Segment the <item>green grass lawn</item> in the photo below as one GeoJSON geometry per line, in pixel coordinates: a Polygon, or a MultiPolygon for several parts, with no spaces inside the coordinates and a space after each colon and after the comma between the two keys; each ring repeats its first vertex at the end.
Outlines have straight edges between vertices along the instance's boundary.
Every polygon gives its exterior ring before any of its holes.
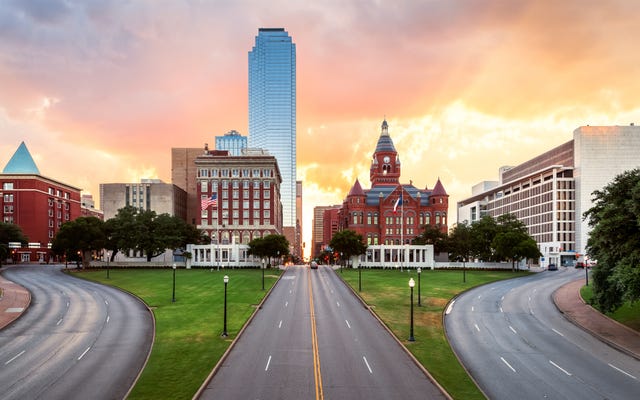
{"type": "Polygon", "coordinates": [[[153,311],[156,323],[156,334],[150,360],[128,399],[191,399],[267,292],[276,281],[280,273],[278,269],[265,270],[265,291],[262,291],[262,271],[257,269],[242,269],[214,271],[197,269],[188,270],[180,269],[176,271],[176,303],[172,302],[173,271],[169,269],[161,270],[124,270],[110,269],[110,279],[106,279],[106,271],[79,273],[78,276],[102,283],[119,287],[140,297],[153,311]],[[228,338],[221,337],[223,322],[224,274],[229,276],[227,291],[227,322],[228,338]]]}
{"type": "MultiPolygon", "coordinates": [[[[614,312],[605,314],[609,317],[635,330],[640,331],[640,301],[633,303],[626,302],[614,312]]],[[[591,299],[593,295],[592,286],[583,286],[580,292],[583,299],[589,304],[591,304],[591,299]]]]}
{"type": "MultiPolygon", "coordinates": [[[[459,363],[445,338],[442,321],[442,314],[448,301],[466,289],[493,281],[521,276],[527,274],[522,272],[488,271],[466,271],[466,283],[463,283],[463,271],[423,271],[420,278],[421,296],[421,307],[417,307],[418,297],[417,273],[404,271],[388,270],[373,270],[365,269],[361,271],[362,290],[359,294],[403,343],[449,393],[454,399],[481,399],[485,398],[459,363]],[[408,284],[409,278],[414,278],[416,285],[414,289],[414,342],[409,342],[410,326],[410,290],[408,284]]],[[[352,269],[341,272],[343,279],[358,291],[358,271],[352,269]]]]}

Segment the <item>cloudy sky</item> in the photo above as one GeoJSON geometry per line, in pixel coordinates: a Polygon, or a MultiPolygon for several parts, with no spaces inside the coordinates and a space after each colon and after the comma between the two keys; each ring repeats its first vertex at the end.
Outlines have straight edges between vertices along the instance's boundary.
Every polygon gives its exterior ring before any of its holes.
{"type": "Polygon", "coordinates": [[[432,188],[439,176],[450,196],[450,214],[455,215],[455,202],[469,195],[473,183],[496,179],[499,166],[515,165],[572,138],[572,130],[582,125],[625,125],[640,121],[640,52],[637,47],[639,2],[616,0],[399,1],[365,0],[340,1],[228,0],[1,0],[0,9],[0,169],[24,140],[42,174],[81,188],[98,200],[100,182],[135,182],[142,178],[160,178],[170,183],[170,148],[175,147],[199,147],[232,129],[248,135],[247,94],[247,54],[260,27],[285,27],[297,45],[297,116],[298,178],[303,180],[304,240],[310,244],[313,206],[340,203],[356,179],[369,188],[369,164],[384,117],[402,162],[402,182],[432,188]]]}

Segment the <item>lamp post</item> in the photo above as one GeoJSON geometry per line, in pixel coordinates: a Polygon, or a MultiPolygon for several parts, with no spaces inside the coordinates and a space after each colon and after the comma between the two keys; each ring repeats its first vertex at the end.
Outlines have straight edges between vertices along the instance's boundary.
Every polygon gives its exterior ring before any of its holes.
{"type": "Polygon", "coordinates": [[[110,279],[110,271],[109,267],[110,257],[110,253],[108,250],[106,254],[107,256],[107,279],[110,279]]]}
{"type": "Polygon", "coordinates": [[[261,265],[262,275],[262,288],[263,292],[265,290],[264,281],[264,271],[265,269],[264,260],[261,265]]]}
{"type": "Polygon", "coordinates": [[[419,267],[417,268],[418,280],[418,306],[421,306],[421,278],[420,280],[421,274],[421,267],[419,267]]]}
{"type": "Polygon", "coordinates": [[[415,341],[414,334],[414,326],[413,305],[413,289],[415,285],[415,281],[411,277],[409,281],[410,293],[410,335],[408,340],[411,342],[415,341]]]}
{"type": "Polygon", "coordinates": [[[223,332],[221,336],[226,337],[228,336],[227,329],[227,285],[229,281],[229,278],[226,274],[223,278],[224,286],[224,307],[223,328],[223,332]]]}
{"type": "Polygon", "coordinates": [[[173,272],[173,283],[172,298],[172,302],[174,302],[176,301],[175,297],[175,293],[176,271],[176,265],[174,262],[172,266],[173,272]]]}
{"type": "Polygon", "coordinates": [[[361,269],[362,269],[360,265],[358,265],[358,279],[359,289],[359,293],[361,290],[361,269]]]}
{"type": "Polygon", "coordinates": [[[585,272],[585,276],[586,286],[589,286],[588,270],[589,268],[587,262],[585,262],[584,268],[585,272]]]}

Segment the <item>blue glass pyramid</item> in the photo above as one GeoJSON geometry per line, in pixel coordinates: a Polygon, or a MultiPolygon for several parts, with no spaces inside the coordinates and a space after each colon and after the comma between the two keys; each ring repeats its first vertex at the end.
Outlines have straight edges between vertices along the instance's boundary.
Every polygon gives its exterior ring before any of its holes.
{"type": "Polygon", "coordinates": [[[24,142],[22,142],[3,170],[2,174],[35,174],[40,175],[39,169],[37,167],[24,142]]]}

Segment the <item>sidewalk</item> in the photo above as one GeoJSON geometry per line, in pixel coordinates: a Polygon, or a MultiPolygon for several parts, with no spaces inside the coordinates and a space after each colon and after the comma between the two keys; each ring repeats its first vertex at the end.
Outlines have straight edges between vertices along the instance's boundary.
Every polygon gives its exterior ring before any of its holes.
{"type": "Polygon", "coordinates": [[[553,293],[553,299],[556,306],[571,322],[587,331],[604,342],[619,350],[628,354],[636,359],[640,360],[640,333],[613,320],[599,312],[584,302],[580,295],[580,289],[584,283],[584,279],[579,279],[562,286],[553,293]]]}
{"type": "Polygon", "coordinates": [[[2,329],[21,316],[23,312],[27,309],[30,303],[31,299],[30,293],[23,287],[5,279],[1,274],[0,277],[0,287],[2,294],[0,298],[0,329],[2,329]]]}

